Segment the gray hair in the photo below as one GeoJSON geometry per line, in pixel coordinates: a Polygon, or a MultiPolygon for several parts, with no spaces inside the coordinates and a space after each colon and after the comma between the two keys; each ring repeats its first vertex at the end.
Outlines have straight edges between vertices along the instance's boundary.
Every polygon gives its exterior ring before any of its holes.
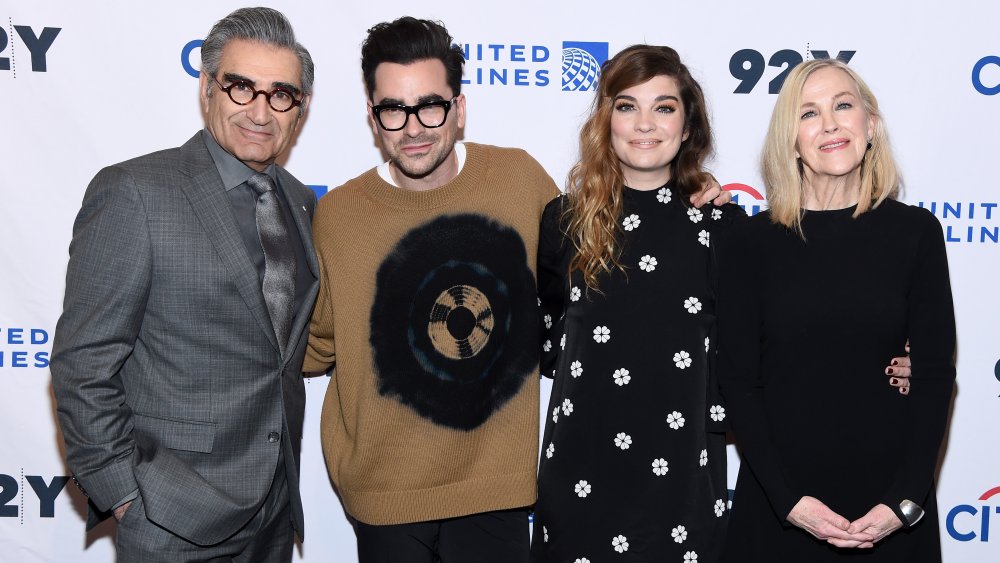
{"type": "Polygon", "coordinates": [[[212,27],[201,48],[201,72],[213,77],[218,73],[223,50],[230,40],[239,39],[290,49],[298,56],[301,67],[301,88],[304,95],[311,95],[314,76],[314,63],[307,49],[296,41],[293,29],[287,18],[279,11],[264,7],[238,9],[219,21],[212,27]]]}

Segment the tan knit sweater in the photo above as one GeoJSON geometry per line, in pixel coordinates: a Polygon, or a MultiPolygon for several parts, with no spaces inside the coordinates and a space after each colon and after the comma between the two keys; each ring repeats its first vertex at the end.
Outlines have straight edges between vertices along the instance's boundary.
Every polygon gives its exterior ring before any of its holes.
{"type": "Polygon", "coordinates": [[[421,193],[387,185],[372,169],[321,198],[314,219],[314,238],[321,268],[321,288],[312,320],[304,371],[320,371],[336,365],[322,410],[322,440],[328,468],[349,513],[362,522],[378,525],[420,522],[534,504],[538,428],[538,321],[534,279],[536,249],[542,209],[559,191],[541,166],[524,151],[467,143],[467,158],[458,178],[439,188],[421,193]]]}

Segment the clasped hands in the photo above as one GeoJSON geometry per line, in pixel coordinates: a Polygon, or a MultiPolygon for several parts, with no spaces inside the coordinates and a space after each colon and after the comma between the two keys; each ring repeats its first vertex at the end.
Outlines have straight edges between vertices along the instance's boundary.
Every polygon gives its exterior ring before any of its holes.
{"type": "Polygon", "coordinates": [[[848,548],[872,548],[876,543],[902,527],[902,523],[892,510],[884,504],[878,504],[862,517],[852,522],[833,511],[818,499],[810,496],[803,496],[793,508],[787,517],[788,521],[819,539],[837,547],[848,548]]]}

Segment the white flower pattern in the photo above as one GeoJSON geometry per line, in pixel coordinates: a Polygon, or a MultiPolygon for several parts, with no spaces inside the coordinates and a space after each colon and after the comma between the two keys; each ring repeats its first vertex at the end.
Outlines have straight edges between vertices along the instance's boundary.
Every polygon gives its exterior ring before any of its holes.
{"type": "MultiPolygon", "coordinates": [[[[615,519],[601,519],[609,503],[620,496],[621,487],[642,478],[658,489],[688,479],[718,479],[695,469],[708,466],[708,449],[677,445],[672,437],[705,431],[704,398],[670,399],[669,410],[662,409],[663,393],[677,389],[658,376],[665,354],[668,364],[686,372],[676,380],[685,387],[706,377],[707,363],[699,350],[703,340],[706,355],[715,346],[709,337],[659,330],[655,319],[663,315],[692,315],[691,321],[705,314],[710,302],[700,301],[708,292],[707,284],[697,282],[670,290],[672,280],[701,275],[697,270],[710,244],[710,224],[722,217],[721,209],[689,209],[680,201],[674,203],[670,187],[664,187],[640,200],[625,200],[625,212],[619,219],[622,230],[624,273],[599,274],[602,291],[607,282],[614,292],[583,297],[587,289],[576,272],[565,286],[568,310],[561,319],[557,313],[541,311],[551,350],[568,350],[558,361],[559,377],[566,379],[546,433],[543,462],[554,459],[555,441],[560,441],[560,458],[564,460],[590,446],[593,434],[585,429],[601,429],[597,436],[611,436],[615,448],[635,470],[618,474],[580,464],[577,470],[587,469],[588,474],[551,482],[568,504],[549,503],[546,523],[555,526],[559,511],[585,510],[595,516],[594,526],[574,531],[593,537],[610,537],[614,553],[629,555],[644,547],[631,528],[606,528],[621,524],[615,519]],[[598,407],[611,400],[635,401],[634,407],[622,414],[598,407]],[[637,418],[651,415],[667,423],[639,428],[632,426],[637,418]],[[663,294],[648,295],[647,284],[663,277],[663,294]],[[593,405],[582,400],[584,392],[595,398],[593,405]],[[615,326],[616,344],[610,344],[611,326],[615,326]],[[585,338],[588,325],[592,331],[593,345],[585,338]],[[681,244],[676,247],[666,244],[679,236],[681,244]],[[584,361],[590,376],[582,379],[584,361]],[[555,425],[560,417],[566,418],[563,425],[555,425]],[[680,303],[684,312],[675,310],[680,303]]],[[[676,551],[664,560],[673,563],[698,563],[703,530],[723,524],[729,508],[723,499],[704,498],[696,501],[697,510],[674,508],[666,510],[637,506],[640,516],[657,523],[660,530],[669,532],[676,551]]],[[[547,528],[536,521],[553,559],[576,563],[591,563],[597,552],[582,554],[570,543],[568,553],[551,542],[547,528]]],[[[710,422],[724,420],[726,410],[709,399],[710,422]]],[[[552,536],[558,544],[563,535],[552,536]]]]}
{"type": "Polygon", "coordinates": [[[621,369],[616,369],[613,375],[615,383],[619,386],[625,385],[629,383],[631,379],[629,370],[623,368],[619,368],[621,369]]]}
{"type": "Polygon", "coordinates": [[[632,443],[632,437],[624,432],[619,432],[616,436],[614,441],[617,447],[624,451],[628,449],[632,443]]]}
{"type": "Polygon", "coordinates": [[[545,352],[549,352],[551,350],[552,346],[552,345],[550,340],[546,340],[543,345],[541,349],[545,352]]]}
{"type": "Polygon", "coordinates": [[[593,337],[596,342],[601,343],[605,343],[609,340],[611,335],[610,330],[607,326],[599,326],[594,329],[593,333],[593,337]]]}
{"type": "Polygon", "coordinates": [[[666,188],[660,188],[657,193],[657,200],[660,202],[665,204],[670,202],[672,195],[670,190],[666,188]]]}
{"type": "Polygon", "coordinates": [[[674,354],[673,359],[676,366],[680,369],[685,369],[691,366],[692,360],[689,353],[683,350],[674,354]]]}
{"type": "Polygon", "coordinates": [[[710,415],[713,421],[719,422],[725,419],[726,416],[724,407],[720,405],[713,405],[710,409],[710,415]]]}
{"type": "Polygon", "coordinates": [[[567,398],[563,401],[562,405],[562,409],[563,415],[567,417],[573,413],[574,408],[573,404],[571,400],[567,398]]]}
{"type": "Polygon", "coordinates": [[[640,259],[639,268],[643,271],[648,272],[652,272],[656,267],[657,263],[657,259],[654,257],[649,255],[645,255],[640,259]]]}
{"type": "Polygon", "coordinates": [[[632,231],[640,226],[641,220],[637,214],[631,214],[623,220],[622,224],[625,231],[632,231]]]}
{"type": "Polygon", "coordinates": [[[662,458],[658,458],[653,460],[652,465],[652,470],[655,475],[659,476],[663,476],[669,471],[668,466],[668,462],[662,458]]]}
{"type": "Polygon", "coordinates": [[[684,302],[684,307],[689,313],[694,314],[700,312],[702,308],[702,304],[698,298],[692,296],[687,298],[684,302]]]}
{"type": "Polygon", "coordinates": [[[685,423],[682,413],[674,411],[668,415],[666,420],[671,428],[676,430],[683,427],[685,423]]]}

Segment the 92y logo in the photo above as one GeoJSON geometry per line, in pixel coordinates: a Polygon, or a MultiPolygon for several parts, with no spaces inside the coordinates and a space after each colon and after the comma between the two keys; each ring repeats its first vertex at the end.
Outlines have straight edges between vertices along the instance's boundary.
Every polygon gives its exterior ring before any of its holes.
{"type": "Polygon", "coordinates": [[[0,56],[0,70],[12,70],[12,59],[16,65],[16,57],[19,53],[29,55],[31,70],[35,72],[47,72],[47,61],[46,54],[62,28],[44,27],[38,35],[30,26],[12,25],[8,29],[12,28],[16,33],[16,38],[9,36],[6,29],[0,26],[0,54],[8,56],[0,56]]]}
{"type": "MultiPolygon", "coordinates": [[[[770,56],[765,63],[765,56],[760,52],[753,49],[741,49],[732,55],[729,65],[730,74],[740,82],[733,92],[737,94],[750,94],[764,75],[767,66],[784,69],[768,82],[768,94],[774,94],[778,93],[787,75],[793,68],[804,60],[803,56],[799,52],[788,49],[779,50],[770,56]]],[[[847,64],[857,52],[852,50],[838,52],[835,58],[847,64]]],[[[825,50],[809,50],[814,59],[831,59],[829,52],[825,50]]]]}
{"type": "MultiPolygon", "coordinates": [[[[54,476],[47,482],[41,475],[22,475],[22,479],[28,483],[38,501],[39,518],[54,518],[55,500],[64,489],[70,478],[66,476],[54,476]]],[[[19,491],[19,482],[15,476],[0,473],[0,517],[19,517],[19,510],[24,508],[23,501],[20,506],[16,502],[19,491]]]]}

